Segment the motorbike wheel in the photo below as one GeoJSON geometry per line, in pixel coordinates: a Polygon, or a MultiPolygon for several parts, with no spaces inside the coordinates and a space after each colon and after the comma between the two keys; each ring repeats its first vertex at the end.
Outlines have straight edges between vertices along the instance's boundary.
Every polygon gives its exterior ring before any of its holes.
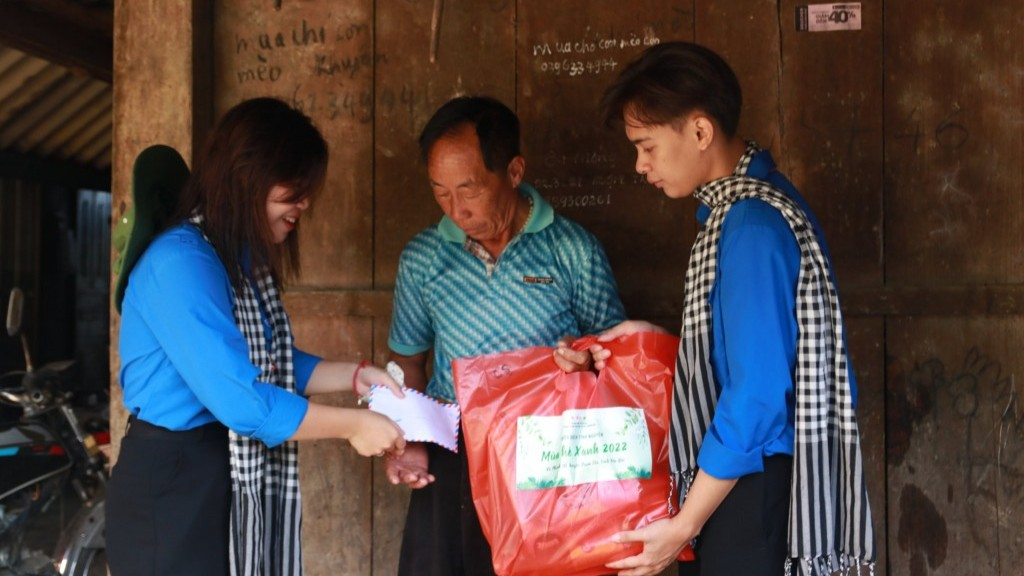
{"type": "Polygon", "coordinates": [[[101,549],[91,549],[84,552],[73,568],[66,572],[61,574],[61,576],[108,576],[108,569],[106,559],[105,550],[101,549]]]}
{"type": "Polygon", "coordinates": [[[105,528],[105,499],[99,498],[80,510],[62,536],[54,554],[55,566],[61,576],[107,576],[107,571],[104,534],[105,528]]]}

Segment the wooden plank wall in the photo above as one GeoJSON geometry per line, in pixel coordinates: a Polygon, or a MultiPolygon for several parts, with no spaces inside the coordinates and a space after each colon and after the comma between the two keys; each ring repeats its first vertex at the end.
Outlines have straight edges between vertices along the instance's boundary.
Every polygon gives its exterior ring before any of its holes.
{"type": "Polygon", "coordinates": [[[1015,374],[1023,371],[1024,322],[1019,291],[1024,274],[1020,218],[1024,112],[1024,5],[1018,2],[963,3],[942,1],[928,4],[904,0],[886,3],[884,62],[884,146],[885,273],[887,286],[921,288],[922,307],[886,320],[888,442],[887,519],[892,574],[1019,574],[1024,552],[1020,517],[1024,502],[1024,432],[1015,374]]]}
{"type": "MultiPolygon", "coordinates": [[[[310,114],[332,145],[329,191],[302,230],[304,276],[286,295],[298,344],[312,352],[340,358],[385,360],[392,290],[399,253],[409,237],[441,216],[430,194],[415,139],[434,109],[456,93],[487,93],[508,102],[522,117],[527,177],[560,211],[596,232],[608,250],[629,313],[677,329],[683,274],[695,229],[693,200],[670,202],[634,175],[632,150],[622,135],[598,124],[598,95],[630,59],[652,42],[693,39],[720,51],[734,66],[746,93],[740,132],[769,148],[818,213],[829,237],[849,326],[849,344],[860,387],[859,413],[880,555],[879,574],[1014,574],[1024,558],[1024,532],[1020,527],[1023,434],[1014,376],[1020,369],[1024,291],[1020,225],[1024,63],[1021,56],[1024,8],[1015,0],[968,5],[948,0],[863,3],[861,31],[809,33],[795,30],[796,1],[561,0],[557,2],[438,0],[222,0],[211,4],[178,0],[157,4],[119,3],[115,18],[115,219],[130,201],[130,161],[145,144],[163,141],[190,152],[210,119],[242,99],[265,94],[284,98],[310,114]]],[[[394,574],[409,490],[386,484],[379,462],[360,458],[343,442],[309,442],[301,448],[306,574],[394,574]]],[[[113,313],[112,335],[115,376],[117,322],[113,313]]],[[[121,412],[115,383],[115,433],[121,412]]],[[[351,405],[349,397],[319,400],[351,405]]]]}

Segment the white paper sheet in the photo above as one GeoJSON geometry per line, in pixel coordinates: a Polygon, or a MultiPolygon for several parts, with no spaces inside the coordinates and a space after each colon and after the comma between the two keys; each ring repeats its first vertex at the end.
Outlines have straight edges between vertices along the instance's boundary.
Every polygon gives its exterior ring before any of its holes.
{"type": "Polygon", "coordinates": [[[459,449],[457,443],[460,412],[457,404],[444,403],[411,388],[405,388],[405,398],[397,398],[389,388],[378,385],[372,387],[369,393],[369,408],[391,418],[403,430],[406,441],[433,442],[455,452],[459,449]]]}

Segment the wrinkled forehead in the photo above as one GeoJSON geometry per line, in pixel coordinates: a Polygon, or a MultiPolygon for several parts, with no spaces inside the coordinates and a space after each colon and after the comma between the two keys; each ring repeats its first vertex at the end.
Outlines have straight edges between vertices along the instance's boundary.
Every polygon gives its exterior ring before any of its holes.
{"type": "Polygon", "coordinates": [[[476,133],[472,131],[449,134],[437,140],[432,147],[428,157],[427,170],[431,180],[439,181],[442,177],[446,179],[478,180],[486,178],[488,175],[501,176],[501,172],[490,172],[486,166],[476,133]]]}

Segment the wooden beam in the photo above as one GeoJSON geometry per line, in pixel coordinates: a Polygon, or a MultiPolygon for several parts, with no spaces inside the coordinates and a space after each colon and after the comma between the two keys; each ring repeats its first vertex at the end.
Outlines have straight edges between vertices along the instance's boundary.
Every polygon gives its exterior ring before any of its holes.
{"type": "MultiPolygon", "coordinates": [[[[839,286],[842,311],[847,317],[932,317],[991,316],[1000,317],[1024,315],[1024,284],[1002,284],[996,285],[934,286],[889,286],[881,287],[839,286]]],[[[681,302],[667,306],[662,302],[652,302],[645,307],[630,310],[630,317],[649,319],[679,318],[681,302]]]]}
{"type": "Polygon", "coordinates": [[[1024,315],[1024,285],[1018,284],[939,286],[890,286],[883,288],[839,288],[842,307],[848,316],[936,316],[940,317],[961,316],[1009,316],[1024,315]]]}
{"type": "Polygon", "coordinates": [[[77,3],[64,0],[43,0],[36,2],[28,2],[21,0],[6,0],[0,3],[0,43],[108,83],[112,83],[113,53],[113,12],[111,8],[87,8],[77,3]]]}
{"type": "Polygon", "coordinates": [[[392,290],[359,290],[331,291],[294,287],[287,291],[284,298],[288,312],[292,315],[303,315],[314,317],[330,314],[358,317],[378,317],[391,315],[392,290]]]}
{"type": "MultiPolygon", "coordinates": [[[[840,289],[842,310],[847,316],[866,317],[900,317],[923,316],[947,317],[958,316],[1007,316],[1024,315],[1024,284],[942,287],[846,287],[840,289]]],[[[392,293],[390,287],[374,290],[348,290],[339,292],[297,287],[288,291],[286,298],[289,311],[313,315],[334,311],[348,316],[367,317],[385,316],[390,314],[392,293]]],[[[636,311],[631,315],[638,318],[666,318],[678,316],[680,310],[651,306],[646,309],[636,311]]]]}

